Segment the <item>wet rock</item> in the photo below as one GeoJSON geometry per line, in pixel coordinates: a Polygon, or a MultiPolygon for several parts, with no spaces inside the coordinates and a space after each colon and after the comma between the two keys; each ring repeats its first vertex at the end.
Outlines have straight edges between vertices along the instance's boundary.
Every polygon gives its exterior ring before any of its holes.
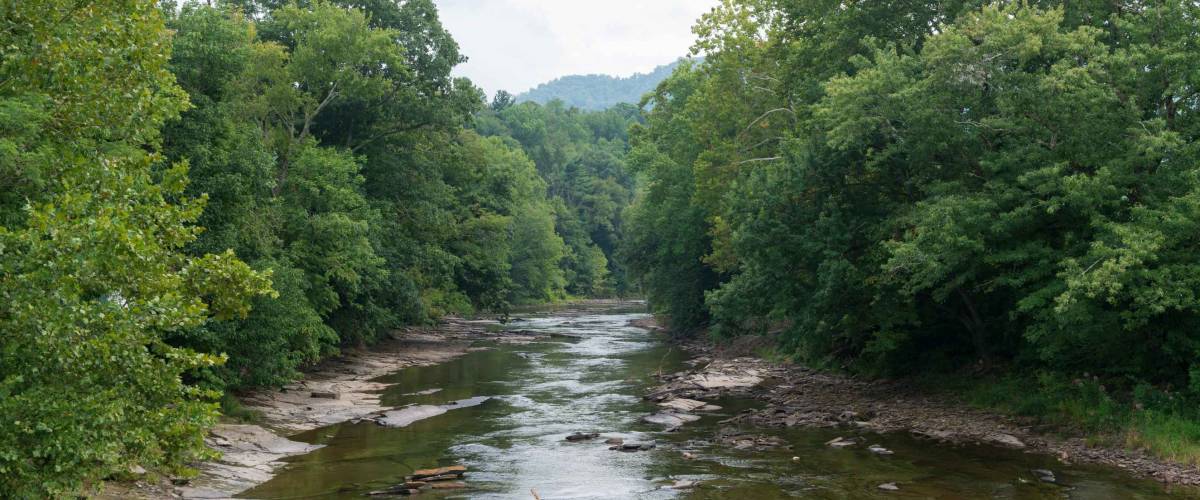
{"type": "Polygon", "coordinates": [[[1049,470],[1043,469],[1035,469],[1030,471],[1037,477],[1039,481],[1052,484],[1057,484],[1058,482],[1057,478],[1054,472],[1049,470]]]}
{"type": "Polygon", "coordinates": [[[607,439],[603,442],[606,444],[613,445],[619,445],[623,444],[624,440],[623,438],[616,437],[612,437],[607,439]]]}
{"type": "Polygon", "coordinates": [[[898,485],[893,482],[885,483],[878,485],[877,489],[888,491],[899,491],[900,489],[898,485]]]}
{"type": "Polygon", "coordinates": [[[329,392],[320,391],[316,392],[312,392],[310,397],[318,399],[340,399],[340,394],[333,392],[329,392]]]}
{"type": "Polygon", "coordinates": [[[420,489],[407,488],[402,485],[398,485],[382,490],[371,491],[366,494],[369,496],[408,496],[420,493],[420,489]]]}
{"type": "Polygon", "coordinates": [[[686,460],[693,460],[697,458],[694,454],[686,451],[685,451],[680,455],[686,460]]]}
{"type": "Polygon", "coordinates": [[[1009,434],[1001,433],[994,433],[986,436],[986,441],[1004,446],[1018,449],[1022,449],[1026,447],[1026,444],[1016,437],[1009,434]]]}
{"type": "Polygon", "coordinates": [[[437,490],[442,490],[463,489],[468,488],[466,484],[462,482],[445,482],[441,483],[435,483],[430,485],[432,489],[437,490]]]}
{"type": "Polygon", "coordinates": [[[656,441],[650,441],[643,442],[633,441],[628,441],[616,446],[610,447],[610,450],[615,450],[627,452],[646,451],[656,448],[656,441]]]}
{"type": "Polygon", "coordinates": [[[676,398],[658,404],[658,406],[668,409],[670,409],[685,413],[694,411],[705,406],[706,402],[683,398],[676,398]]]}
{"type": "Polygon", "coordinates": [[[577,432],[566,437],[565,440],[571,442],[575,442],[591,440],[599,437],[599,433],[587,433],[577,432]]]}
{"type": "Polygon", "coordinates": [[[852,439],[847,439],[842,437],[838,437],[825,443],[828,446],[834,448],[844,448],[854,446],[858,443],[852,439]]]}
{"type": "Polygon", "coordinates": [[[643,421],[654,424],[664,425],[668,427],[678,427],[686,423],[693,422],[698,420],[702,417],[686,413],[664,412],[643,417],[643,421]]]}
{"type": "Polygon", "coordinates": [[[489,400],[489,397],[475,397],[438,406],[432,405],[416,405],[385,412],[373,419],[376,423],[388,427],[405,427],[417,421],[441,415],[452,410],[477,406],[489,400]]]}
{"type": "Polygon", "coordinates": [[[696,481],[684,480],[677,480],[670,487],[671,489],[680,490],[687,489],[691,489],[695,487],[698,483],[696,481]]]}
{"type": "Polygon", "coordinates": [[[467,467],[459,465],[429,469],[424,469],[415,471],[409,476],[410,480],[425,481],[436,481],[438,477],[450,476],[457,477],[462,477],[467,470],[467,467]]]}
{"type": "Polygon", "coordinates": [[[878,455],[893,455],[894,452],[877,444],[873,444],[875,445],[870,445],[867,449],[872,453],[878,455]]]}

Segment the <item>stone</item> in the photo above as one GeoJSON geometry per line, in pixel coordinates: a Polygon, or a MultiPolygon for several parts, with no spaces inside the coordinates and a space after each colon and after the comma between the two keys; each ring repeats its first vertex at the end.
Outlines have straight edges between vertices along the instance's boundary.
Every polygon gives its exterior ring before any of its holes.
{"type": "Polygon", "coordinates": [[[696,481],[684,480],[678,480],[669,487],[672,489],[680,490],[685,489],[691,489],[695,487],[697,483],[696,481]]]}
{"type": "Polygon", "coordinates": [[[825,443],[827,446],[835,448],[844,448],[856,445],[858,443],[852,439],[846,439],[842,437],[838,437],[825,443]]]}
{"type": "Polygon", "coordinates": [[[432,489],[437,490],[464,489],[468,487],[464,482],[443,482],[441,483],[437,483],[431,484],[432,489]]]}
{"type": "Polygon", "coordinates": [[[1048,470],[1044,469],[1033,469],[1031,472],[1037,477],[1039,481],[1053,484],[1057,484],[1057,478],[1053,471],[1048,470]]]}
{"type": "Polygon", "coordinates": [[[873,444],[875,445],[870,445],[867,449],[871,452],[878,455],[893,455],[894,452],[877,444],[873,444]]]}
{"type": "Polygon", "coordinates": [[[687,460],[692,460],[696,459],[696,456],[689,452],[685,451],[681,453],[682,457],[683,458],[687,460]]]}
{"type": "Polygon", "coordinates": [[[885,483],[878,485],[877,489],[888,491],[899,491],[900,489],[896,483],[892,482],[890,483],[885,483]]]}
{"type": "Polygon", "coordinates": [[[599,433],[584,433],[578,432],[573,434],[569,435],[564,439],[567,441],[574,442],[591,440],[599,437],[599,433]]]}
{"type": "Polygon", "coordinates": [[[340,395],[335,392],[330,392],[319,391],[315,392],[312,392],[310,396],[317,399],[339,399],[340,395]]]}
{"type": "Polygon", "coordinates": [[[460,477],[464,475],[468,468],[460,465],[429,469],[425,469],[414,471],[409,477],[413,480],[419,480],[434,481],[436,477],[449,476],[460,477]]]}
{"type": "Polygon", "coordinates": [[[694,411],[707,405],[704,402],[690,399],[680,398],[676,399],[672,399],[658,404],[658,406],[668,409],[673,409],[685,413],[694,411]]]}
{"type": "Polygon", "coordinates": [[[702,417],[686,413],[664,412],[643,417],[643,421],[649,423],[663,425],[669,427],[678,427],[686,423],[693,422],[698,420],[702,417]]]}
{"type": "Polygon", "coordinates": [[[1026,444],[1016,437],[1009,434],[1001,433],[994,433],[986,437],[987,441],[997,444],[1018,449],[1022,449],[1026,447],[1026,444]]]}
{"type": "Polygon", "coordinates": [[[623,438],[616,437],[612,437],[607,439],[603,442],[606,444],[613,445],[619,445],[623,444],[624,440],[623,438]]]}
{"type": "Polygon", "coordinates": [[[634,441],[628,441],[616,446],[611,447],[610,449],[628,452],[645,451],[656,448],[656,441],[650,441],[642,442],[634,441]]]}

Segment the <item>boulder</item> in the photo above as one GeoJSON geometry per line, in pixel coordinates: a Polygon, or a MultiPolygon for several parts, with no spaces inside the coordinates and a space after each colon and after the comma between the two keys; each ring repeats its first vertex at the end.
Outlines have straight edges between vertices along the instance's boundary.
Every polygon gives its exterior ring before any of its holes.
{"type": "Polygon", "coordinates": [[[567,441],[574,442],[591,440],[599,437],[599,433],[584,433],[578,432],[573,434],[569,435],[564,439],[567,441]]]}
{"type": "Polygon", "coordinates": [[[893,482],[889,482],[891,483],[886,483],[878,485],[877,489],[888,491],[899,491],[900,489],[898,485],[893,482]]]}
{"type": "Polygon", "coordinates": [[[994,433],[987,436],[986,441],[1004,446],[1018,449],[1022,449],[1026,447],[1026,444],[1016,437],[1009,434],[1001,433],[994,433]]]}

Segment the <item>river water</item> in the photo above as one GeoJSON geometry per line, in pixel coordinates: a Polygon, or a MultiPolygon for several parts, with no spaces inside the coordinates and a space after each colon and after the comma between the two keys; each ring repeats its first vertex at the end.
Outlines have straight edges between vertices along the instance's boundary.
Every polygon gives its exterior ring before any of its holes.
{"type": "Polygon", "coordinates": [[[520,345],[498,345],[438,366],[409,368],[382,379],[395,384],[383,396],[385,405],[445,405],[482,396],[491,397],[481,405],[465,406],[398,429],[370,422],[340,424],[300,434],[292,439],[326,446],[310,454],[295,458],[275,479],[241,495],[251,499],[349,499],[402,482],[415,469],[458,464],[469,466],[467,490],[422,493],[422,498],[534,498],[533,491],[543,499],[586,498],[730,498],[744,500],[779,498],[851,499],[879,498],[1130,499],[1195,498],[1196,489],[1170,491],[1154,482],[1133,478],[1109,467],[1065,466],[1048,457],[988,447],[940,445],[895,434],[873,436],[871,441],[892,449],[896,455],[880,457],[860,448],[832,449],[823,444],[838,435],[836,430],[745,430],[786,439],[792,449],[761,452],[736,450],[710,442],[722,420],[757,403],[743,398],[715,401],[725,409],[671,433],[639,420],[655,408],[640,397],[655,383],[655,373],[678,371],[686,359],[656,335],[628,325],[630,320],[645,316],[634,309],[611,308],[537,314],[511,324],[509,328],[563,334],[550,341],[520,345]],[[611,451],[601,440],[567,443],[564,436],[581,431],[634,440],[656,441],[657,449],[633,453],[611,451]],[[1052,469],[1062,485],[1038,483],[1031,469],[1052,469]],[[697,481],[693,489],[672,489],[678,481],[697,481]],[[881,491],[879,484],[898,483],[900,491],[881,491]],[[696,457],[684,459],[684,450],[696,457]]]}

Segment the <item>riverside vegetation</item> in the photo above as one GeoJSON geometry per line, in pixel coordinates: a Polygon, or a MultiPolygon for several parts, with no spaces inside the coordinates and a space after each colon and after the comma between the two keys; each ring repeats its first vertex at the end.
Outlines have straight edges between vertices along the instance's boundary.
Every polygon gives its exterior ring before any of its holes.
{"type": "Polygon", "coordinates": [[[0,7],[0,422],[0,491],[22,498],[94,492],[103,480],[138,466],[175,473],[211,455],[201,439],[220,414],[222,393],[283,384],[341,347],[369,345],[397,326],[572,297],[644,293],[679,333],[707,329],[719,337],[772,334],[780,354],[817,366],[879,376],[934,375],[978,403],[1036,415],[1175,460],[1200,462],[1200,261],[1196,259],[1200,219],[1200,5],[1182,0],[1161,2],[725,0],[695,26],[702,64],[684,62],[640,104],[587,113],[559,104],[520,103],[503,91],[492,99],[450,70],[464,60],[431,0],[301,1],[7,0],[0,7]]]}
{"type": "Polygon", "coordinates": [[[623,168],[626,129],[639,116],[632,106],[595,114],[523,103],[501,95],[490,109],[476,86],[449,73],[464,57],[440,23],[433,1],[313,2],[234,1],[178,4],[145,0],[23,0],[0,5],[0,294],[0,492],[17,497],[50,497],[95,490],[100,480],[139,466],[171,472],[211,455],[201,439],[218,416],[220,394],[258,386],[281,386],[341,346],[369,344],[394,327],[477,310],[503,311],[511,305],[626,293],[629,286],[612,256],[620,239],[621,210],[632,196],[632,179],[623,168]]]}
{"type": "Polygon", "coordinates": [[[808,364],[878,376],[920,376],[973,401],[1086,431],[1097,441],[1140,448],[1170,459],[1200,464],[1200,280],[1200,210],[1200,6],[1196,2],[912,1],[853,2],[729,0],[701,20],[695,29],[705,64],[681,68],[647,99],[647,124],[634,127],[629,164],[645,181],[627,222],[626,263],[647,294],[679,331],[707,327],[718,337],[769,333],[779,340],[779,352],[808,364]]]}

